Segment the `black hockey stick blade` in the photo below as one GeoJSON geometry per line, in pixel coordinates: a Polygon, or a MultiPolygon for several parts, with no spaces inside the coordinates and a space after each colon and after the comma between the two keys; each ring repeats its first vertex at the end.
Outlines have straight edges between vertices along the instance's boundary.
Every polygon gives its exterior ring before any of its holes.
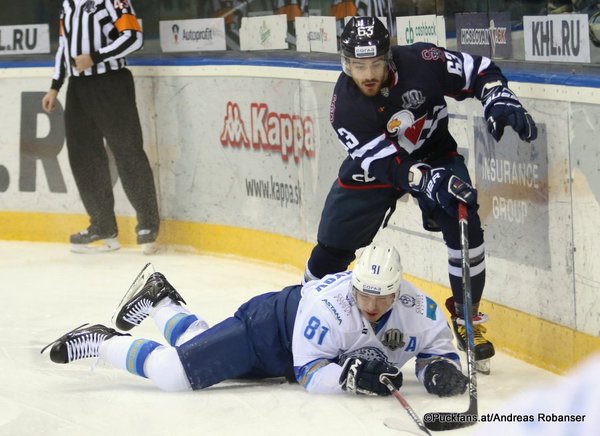
{"type": "Polygon", "coordinates": [[[432,435],[431,434],[418,416],[406,400],[400,393],[394,385],[387,376],[382,374],[379,378],[380,382],[384,384],[395,398],[400,402],[409,415],[417,425],[419,429],[428,435],[432,435]]]}

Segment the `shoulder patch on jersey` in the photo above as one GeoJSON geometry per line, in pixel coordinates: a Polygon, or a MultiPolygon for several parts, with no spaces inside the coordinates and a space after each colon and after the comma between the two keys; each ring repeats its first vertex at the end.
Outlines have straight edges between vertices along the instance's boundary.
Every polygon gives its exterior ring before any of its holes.
{"type": "Polygon", "coordinates": [[[437,303],[430,298],[426,296],[421,294],[422,295],[417,295],[415,308],[416,312],[430,319],[435,321],[436,317],[437,303]]]}
{"type": "Polygon", "coordinates": [[[424,60],[429,61],[437,61],[439,60],[446,61],[444,51],[439,48],[435,47],[430,47],[432,48],[428,48],[421,51],[421,56],[424,60]]]}
{"type": "Polygon", "coordinates": [[[418,295],[416,299],[416,312],[427,317],[428,318],[435,321],[436,317],[437,303],[430,298],[424,295],[418,295]]]}
{"type": "Polygon", "coordinates": [[[406,308],[414,307],[416,303],[415,298],[414,296],[406,294],[401,294],[399,298],[399,300],[403,306],[408,307],[406,308]]]}

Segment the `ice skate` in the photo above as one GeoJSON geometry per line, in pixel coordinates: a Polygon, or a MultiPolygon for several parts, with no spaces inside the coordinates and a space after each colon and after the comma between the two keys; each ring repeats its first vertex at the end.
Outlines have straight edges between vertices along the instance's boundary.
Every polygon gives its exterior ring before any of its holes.
{"type": "Polygon", "coordinates": [[[75,253],[89,253],[114,251],[119,249],[120,245],[117,239],[117,232],[102,232],[94,226],[89,226],[88,228],[70,236],[70,250],[75,253]]]}
{"type": "Polygon", "coordinates": [[[151,308],[164,298],[169,297],[177,304],[186,302],[166,279],[163,274],[156,272],[149,262],[138,275],[126,293],[113,314],[112,321],[117,328],[124,331],[127,331],[140,324],[143,320],[149,316],[151,308]]]}
{"type": "MultiPolygon", "coordinates": [[[[491,371],[490,358],[495,355],[495,350],[493,344],[482,335],[486,332],[486,328],[482,325],[488,318],[486,314],[478,313],[478,315],[473,317],[473,327],[475,350],[474,349],[475,359],[475,369],[479,372],[489,375],[491,371]]],[[[467,339],[465,323],[462,318],[453,317],[452,320],[453,329],[457,340],[458,349],[462,351],[467,351],[467,339]]]]}
{"type": "Polygon", "coordinates": [[[105,340],[114,336],[130,336],[127,334],[120,333],[113,329],[99,324],[91,326],[87,324],[83,324],[54,341],[42,349],[41,354],[50,347],[50,357],[53,362],[62,364],[69,363],[75,360],[86,358],[98,357],[100,346],[105,340]]]}
{"type": "MultiPolygon", "coordinates": [[[[473,327],[475,350],[474,349],[475,361],[475,369],[484,374],[489,375],[491,371],[491,364],[490,360],[495,354],[495,350],[493,344],[487,339],[484,336],[486,329],[483,325],[488,319],[488,315],[478,312],[478,307],[473,307],[476,313],[473,317],[473,327]]],[[[461,308],[456,308],[453,299],[449,298],[446,302],[446,306],[451,314],[452,324],[457,341],[458,350],[467,351],[467,338],[465,322],[463,318],[456,315],[457,313],[461,313],[461,308]]]]}
{"type": "Polygon", "coordinates": [[[158,247],[156,243],[157,235],[157,231],[149,229],[136,229],[136,241],[138,245],[142,248],[142,252],[147,255],[155,254],[158,250],[158,247]]]}

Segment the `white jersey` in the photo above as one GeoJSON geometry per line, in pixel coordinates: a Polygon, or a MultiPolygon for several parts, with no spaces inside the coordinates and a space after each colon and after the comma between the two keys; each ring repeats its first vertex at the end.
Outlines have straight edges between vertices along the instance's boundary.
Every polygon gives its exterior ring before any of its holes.
{"type": "Polygon", "coordinates": [[[343,362],[349,357],[362,357],[367,360],[380,359],[400,368],[411,358],[416,357],[416,373],[421,383],[424,369],[433,358],[447,358],[460,368],[459,359],[452,341],[452,334],[444,316],[435,302],[407,281],[402,280],[400,296],[374,327],[362,316],[352,296],[351,271],[326,276],[321,281],[312,281],[304,286],[295,321],[292,345],[296,378],[309,392],[328,393],[342,392],[339,382],[343,362]]]}

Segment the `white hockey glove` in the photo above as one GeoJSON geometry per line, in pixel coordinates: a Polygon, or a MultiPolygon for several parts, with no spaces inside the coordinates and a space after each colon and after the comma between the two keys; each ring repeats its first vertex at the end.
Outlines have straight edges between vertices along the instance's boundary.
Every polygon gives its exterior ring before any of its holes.
{"type": "Polygon", "coordinates": [[[537,128],[535,123],[531,116],[523,107],[513,92],[505,86],[498,86],[489,90],[487,94],[482,98],[484,109],[484,115],[487,121],[487,128],[496,141],[500,141],[506,125],[510,125],[519,136],[521,140],[531,142],[537,138],[537,128]]]}
{"type": "Polygon", "coordinates": [[[401,388],[403,378],[400,369],[394,366],[386,364],[383,360],[372,360],[368,361],[358,358],[350,358],[344,363],[339,382],[343,390],[354,394],[386,396],[391,394],[388,389],[379,379],[380,375],[385,375],[393,384],[397,388],[401,388]]]}

